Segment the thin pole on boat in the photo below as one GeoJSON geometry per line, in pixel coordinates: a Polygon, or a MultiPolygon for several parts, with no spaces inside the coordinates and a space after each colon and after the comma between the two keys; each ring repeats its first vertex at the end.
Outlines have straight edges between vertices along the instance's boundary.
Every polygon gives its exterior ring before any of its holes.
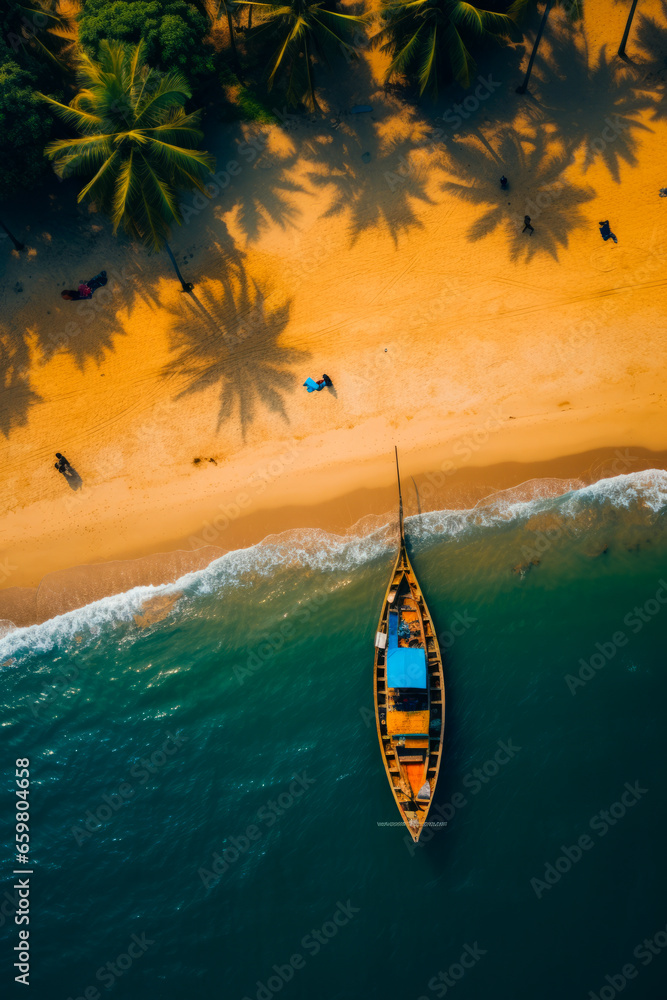
{"type": "Polygon", "coordinates": [[[398,485],[399,503],[399,521],[400,539],[402,546],[404,543],[404,531],[403,508],[400,480],[400,473],[398,459],[397,446],[395,446],[395,453],[398,485]]]}

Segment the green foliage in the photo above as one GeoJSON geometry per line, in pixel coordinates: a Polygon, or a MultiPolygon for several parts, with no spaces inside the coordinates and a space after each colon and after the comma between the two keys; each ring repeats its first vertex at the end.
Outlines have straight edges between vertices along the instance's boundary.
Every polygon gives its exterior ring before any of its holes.
{"type": "Polygon", "coordinates": [[[185,0],[84,0],[83,10],[79,18],[79,42],[94,59],[103,39],[131,44],[143,41],[145,46],[144,58],[149,65],[163,72],[180,72],[194,87],[198,87],[215,72],[213,49],[203,41],[209,29],[209,22],[205,15],[185,0]]]}
{"type": "Polygon", "coordinates": [[[143,44],[131,47],[101,40],[97,62],[81,52],[77,67],[78,93],[68,106],[42,95],[78,137],[58,140],[46,147],[46,154],[54,163],[59,177],[78,176],[86,178],[87,182],[78,195],[78,201],[93,199],[111,218],[115,232],[121,224],[129,235],[156,251],[163,247],[169,236],[171,226],[182,222],[179,192],[203,187],[203,182],[214,168],[214,158],[196,148],[203,137],[199,128],[200,112],[185,113],[184,106],[192,91],[181,74],[157,74],[143,63],[143,44]]]}
{"type": "Polygon", "coordinates": [[[229,105],[229,112],[222,117],[233,120],[255,122],[263,124],[275,124],[277,120],[271,109],[263,102],[261,98],[245,85],[241,84],[237,77],[226,65],[219,73],[219,80],[226,94],[229,105]]]}
{"type": "Polygon", "coordinates": [[[65,72],[68,53],[73,48],[74,30],[72,22],[58,11],[58,0],[3,0],[0,16],[0,63],[9,58],[34,74],[42,87],[56,81],[65,72]]]}
{"type": "Polygon", "coordinates": [[[241,86],[237,99],[241,120],[248,121],[253,121],[264,124],[275,124],[277,120],[272,111],[254,94],[246,87],[241,86]]]}
{"type": "Polygon", "coordinates": [[[71,23],[57,11],[57,0],[4,0],[0,13],[0,198],[7,201],[18,191],[29,190],[45,176],[48,165],[43,154],[45,145],[52,133],[52,117],[35,92],[40,89],[58,94],[63,81],[68,53],[72,46],[71,23]]]}
{"type": "Polygon", "coordinates": [[[372,41],[392,58],[386,76],[387,80],[403,74],[417,78],[420,94],[427,90],[436,95],[440,84],[455,79],[464,86],[468,86],[476,68],[471,48],[491,39],[506,38],[518,40],[521,36],[513,19],[507,15],[482,9],[460,0],[382,0],[382,15],[385,25],[372,41]]]}
{"type": "Polygon", "coordinates": [[[14,61],[7,59],[0,66],[0,188],[3,198],[11,198],[15,191],[28,189],[35,184],[45,172],[46,164],[43,154],[44,147],[51,134],[52,122],[47,109],[35,94],[35,78],[30,72],[23,69],[14,61]]]}
{"type": "Polygon", "coordinates": [[[246,0],[247,6],[259,8],[264,22],[251,32],[252,37],[265,38],[274,46],[274,53],[270,61],[269,87],[272,86],[277,74],[282,74],[286,79],[288,101],[293,104],[303,101],[313,109],[318,109],[313,76],[313,57],[327,63],[332,57],[354,52],[351,39],[355,24],[366,24],[366,18],[347,14],[331,9],[334,3],[327,0],[270,0],[264,3],[257,0],[246,0]]]}

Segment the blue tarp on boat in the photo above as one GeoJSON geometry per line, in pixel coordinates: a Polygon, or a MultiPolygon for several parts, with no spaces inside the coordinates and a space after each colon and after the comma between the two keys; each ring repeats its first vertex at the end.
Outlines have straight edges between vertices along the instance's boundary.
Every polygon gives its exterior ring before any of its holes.
{"type": "Polygon", "coordinates": [[[398,612],[395,610],[389,610],[388,627],[388,649],[394,649],[398,647],[398,612]]]}
{"type": "Polygon", "coordinates": [[[416,688],[425,689],[427,685],[427,667],[425,650],[421,648],[389,648],[387,652],[387,686],[391,688],[416,688]]]}

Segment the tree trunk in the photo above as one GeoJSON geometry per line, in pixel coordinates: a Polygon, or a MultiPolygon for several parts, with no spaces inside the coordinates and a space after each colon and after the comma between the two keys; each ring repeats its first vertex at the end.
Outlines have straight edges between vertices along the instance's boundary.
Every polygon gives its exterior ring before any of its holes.
{"type": "Polygon", "coordinates": [[[541,23],[536,37],[526,73],[523,83],[515,90],[519,94],[525,94],[527,89],[538,47],[549,16],[550,10],[553,4],[553,0],[547,0],[541,23]]]}
{"type": "Polygon", "coordinates": [[[304,55],[308,80],[309,92],[313,108],[313,111],[319,112],[321,110],[316,99],[312,69],[309,52],[307,34],[304,33],[304,55]]]}
{"type": "Polygon", "coordinates": [[[252,15],[253,9],[252,5],[248,5],[248,12],[247,29],[249,32],[252,26],[252,15]]]}
{"type": "Polygon", "coordinates": [[[231,49],[232,51],[232,58],[239,82],[243,83],[241,72],[240,62],[236,45],[236,40],[231,11],[229,3],[225,0],[224,7],[227,18],[231,49]]]}
{"type": "Polygon", "coordinates": [[[0,226],[7,234],[11,240],[14,246],[17,251],[22,251],[25,249],[25,245],[17,240],[16,238],[2,221],[0,219],[0,226]]]}
{"type": "Polygon", "coordinates": [[[191,292],[195,284],[185,281],[180,271],[171,249],[168,243],[165,243],[165,248],[173,265],[177,276],[182,286],[182,290],[186,292],[191,292]]]}
{"type": "Polygon", "coordinates": [[[618,55],[622,58],[626,58],[625,49],[638,1],[639,0],[632,0],[632,3],[630,11],[626,24],[624,32],[618,52],[618,55]]]}

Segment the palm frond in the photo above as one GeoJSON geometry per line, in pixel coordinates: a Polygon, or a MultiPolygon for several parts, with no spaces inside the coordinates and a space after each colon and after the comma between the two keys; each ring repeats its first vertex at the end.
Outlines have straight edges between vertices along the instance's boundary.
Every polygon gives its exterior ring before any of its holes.
{"type": "Polygon", "coordinates": [[[125,84],[127,90],[131,92],[134,90],[135,83],[137,76],[140,72],[143,56],[144,45],[141,39],[133,51],[129,64],[125,84]]]}
{"type": "Polygon", "coordinates": [[[427,87],[430,87],[434,94],[437,94],[437,77],[436,66],[437,44],[437,25],[433,25],[430,34],[424,49],[424,56],[420,67],[418,76],[420,84],[420,94],[423,94],[427,87]]]}
{"type": "Polygon", "coordinates": [[[162,219],[168,223],[180,220],[180,214],[176,192],[161,173],[154,168],[148,158],[143,157],[143,176],[142,191],[151,196],[151,202],[162,219]]]}
{"type": "Polygon", "coordinates": [[[516,22],[520,23],[528,17],[532,12],[536,10],[538,0],[513,0],[507,11],[507,16],[511,18],[516,22]]]}
{"type": "Polygon", "coordinates": [[[119,159],[118,154],[112,153],[102,164],[97,172],[89,182],[79,193],[76,201],[80,203],[85,199],[99,200],[101,204],[105,205],[113,194],[113,188],[119,159]]]}
{"type": "Polygon", "coordinates": [[[282,66],[287,53],[293,48],[305,23],[301,17],[298,17],[293,25],[291,25],[289,31],[274,60],[273,68],[269,76],[269,87],[272,86],[276,74],[282,66]]]}
{"type": "Polygon", "coordinates": [[[450,23],[446,29],[446,48],[454,77],[462,86],[467,87],[476,67],[476,63],[455,26],[450,23]]]}
{"type": "Polygon", "coordinates": [[[136,125],[149,126],[157,124],[163,119],[166,112],[175,107],[182,107],[192,95],[189,85],[180,74],[171,74],[165,77],[161,78],[156,89],[148,93],[145,98],[141,96],[137,102],[136,109],[136,125]]]}
{"type": "Polygon", "coordinates": [[[128,202],[136,197],[138,180],[134,168],[134,151],[131,151],[128,157],[123,163],[118,173],[117,181],[113,195],[111,211],[111,217],[114,231],[115,233],[128,212],[128,202]]]}
{"type": "Polygon", "coordinates": [[[203,179],[214,170],[215,160],[210,154],[191,149],[187,149],[158,140],[151,136],[145,136],[145,140],[149,146],[150,154],[156,156],[162,164],[170,170],[185,172],[189,176],[203,179]]]}
{"type": "Polygon", "coordinates": [[[130,47],[103,41],[97,62],[83,53],[76,64],[80,90],[68,106],[40,94],[66,122],[79,133],[79,138],[56,140],[44,150],[61,176],[75,174],[89,178],[79,193],[79,200],[94,199],[110,215],[115,232],[121,225],[131,237],[142,241],[153,250],[159,250],[168,238],[171,225],[180,223],[179,190],[204,189],[204,180],[215,168],[215,157],[196,148],[202,137],[199,112],[184,113],[183,106],[190,95],[189,86],[178,73],[161,78],[154,89],[150,89],[151,73],[142,61],[142,46],[130,47]]]}
{"type": "Polygon", "coordinates": [[[492,12],[478,8],[469,3],[459,2],[454,5],[451,17],[453,24],[463,26],[479,37],[489,34],[511,37],[517,40],[521,37],[515,21],[508,15],[492,12]]]}
{"type": "Polygon", "coordinates": [[[424,29],[424,25],[420,25],[412,36],[395,56],[387,70],[386,75],[387,81],[395,75],[405,73],[421,42],[421,33],[424,29]]]}
{"type": "Polygon", "coordinates": [[[37,92],[36,95],[38,99],[43,100],[51,105],[56,109],[56,113],[69,125],[74,128],[87,134],[93,134],[95,129],[99,128],[102,123],[102,119],[97,115],[79,108],[62,104],[50,96],[37,92]]]}

